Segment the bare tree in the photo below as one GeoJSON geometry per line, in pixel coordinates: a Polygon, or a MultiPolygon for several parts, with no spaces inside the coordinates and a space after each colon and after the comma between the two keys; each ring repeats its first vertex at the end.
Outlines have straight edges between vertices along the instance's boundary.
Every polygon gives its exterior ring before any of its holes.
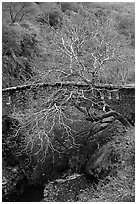
{"type": "Polygon", "coordinates": [[[76,143],[75,138],[82,128],[85,129],[87,124],[95,122],[101,122],[104,117],[113,116],[120,121],[127,129],[130,125],[127,120],[122,117],[119,113],[111,110],[100,115],[96,115],[95,109],[103,109],[106,104],[104,100],[101,96],[101,91],[94,86],[97,81],[98,73],[104,64],[113,59],[115,51],[115,47],[112,47],[117,36],[117,34],[113,29],[113,23],[110,18],[102,28],[98,21],[91,19],[87,16],[85,17],[81,10],[79,13],[69,17],[64,16],[61,29],[55,29],[49,25],[44,37],[44,30],[43,35],[46,42],[43,46],[46,51],[51,53],[51,59],[50,66],[44,77],[47,82],[51,81],[55,83],[60,82],[60,87],[52,91],[52,94],[49,95],[44,103],[44,108],[38,111],[36,111],[33,106],[28,114],[30,115],[24,126],[26,136],[23,138],[22,147],[17,154],[21,155],[25,152],[30,153],[30,159],[29,163],[31,163],[31,154],[35,155],[38,161],[44,162],[48,153],[53,152],[53,162],[55,153],[60,154],[63,152],[72,148],[72,146],[79,147],[80,143],[76,143]],[[82,90],[71,88],[63,88],[62,83],[64,82],[82,83],[89,86],[89,90],[82,90]]]}
{"type": "Polygon", "coordinates": [[[114,56],[113,61],[111,61],[107,64],[106,65],[102,70],[101,76],[102,75],[105,79],[106,77],[106,81],[109,80],[107,81],[111,80],[111,83],[119,85],[126,85],[131,76],[134,74],[135,66],[134,62],[135,60],[135,56],[134,49],[130,49],[129,44],[129,43],[124,37],[120,37],[120,44],[119,41],[115,42],[115,52],[114,56]]]}

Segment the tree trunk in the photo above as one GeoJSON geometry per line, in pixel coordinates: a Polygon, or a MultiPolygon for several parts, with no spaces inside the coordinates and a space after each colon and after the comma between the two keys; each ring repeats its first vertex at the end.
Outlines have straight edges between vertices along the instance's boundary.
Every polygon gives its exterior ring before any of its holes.
{"type": "MultiPolygon", "coordinates": [[[[115,111],[111,110],[111,111],[105,113],[95,118],[95,120],[96,122],[105,118],[112,116],[114,116],[114,118],[120,121],[127,129],[131,127],[131,125],[127,120],[126,118],[125,118],[119,113],[115,111]]],[[[90,118],[86,118],[87,120],[92,121],[93,119],[89,117],[90,118]]]]}

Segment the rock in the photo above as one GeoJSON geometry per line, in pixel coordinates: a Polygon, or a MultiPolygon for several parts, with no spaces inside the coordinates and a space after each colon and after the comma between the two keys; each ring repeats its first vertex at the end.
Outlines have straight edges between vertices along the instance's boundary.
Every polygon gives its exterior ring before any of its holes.
{"type": "Polygon", "coordinates": [[[104,129],[103,130],[96,133],[97,134],[92,134],[92,133],[91,131],[91,136],[88,138],[86,146],[87,148],[88,155],[93,155],[96,150],[101,146],[105,145],[108,142],[114,139],[117,135],[117,134],[122,135],[123,135],[123,132],[125,132],[124,126],[118,121],[116,119],[114,122],[109,125],[104,129]]]}
{"type": "Polygon", "coordinates": [[[78,198],[77,197],[79,193],[82,189],[86,188],[88,184],[87,185],[87,181],[84,176],[85,175],[79,174],[74,174],[69,176],[64,179],[58,179],[45,185],[44,196],[44,198],[42,202],[73,202],[77,201],[78,198]]]}
{"type": "Polygon", "coordinates": [[[113,148],[112,143],[107,143],[107,144],[96,150],[95,152],[88,161],[86,167],[86,172],[88,172],[88,174],[93,175],[97,177],[99,177],[104,178],[110,170],[114,164],[114,163],[118,160],[114,160],[114,158],[116,159],[116,156],[114,152],[114,146],[113,148]]]}
{"type": "Polygon", "coordinates": [[[114,150],[116,149],[113,147],[115,146],[117,141],[117,137],[119,138],[124,135],[125,130],[123,126],[120,122],[116,120],[105,128],[105,129],[99,132],[94,135],[92,135],[89,137],[89,141],[87,143],[88,161],[85,168],[85,173],[86,171],[87,175],[94,175],[98,177],[102,176],[101,177],[103,178],[110,170],[112,166],[116,162],[115,160],[117,157],[114,150]],[[114,144],[115,144],[114,146],[113,145],[114,144]]]}

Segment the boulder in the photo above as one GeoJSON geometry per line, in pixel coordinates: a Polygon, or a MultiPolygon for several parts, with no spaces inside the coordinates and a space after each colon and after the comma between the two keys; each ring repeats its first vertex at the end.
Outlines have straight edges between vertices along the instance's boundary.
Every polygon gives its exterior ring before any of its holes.
{"type": "Polygon", "coordinates": [[[113,170],[113,173],[116,166],[114,165],[118,162],[117,157],[118,155],[115,153],[114,148],[111,142],[109,143],[108,143],[96,150],[95,152],[88,161],[86,166],[86,170],[87,174],[92,175],[90,176],[94,175],[95,177],[103,179],[109,173],[113,170]]]}
{"type": "Polygon", "coordinates": [[[116,166],[115,164],[118,162],[118,152],[116,151],[115,150],[118,142],[119,145],[120,141],[120,138],[122,138],[125,132],[124,126],[118,121],[116,119],[116,121],[107,126],[107,128],[102,131],[99,132],[94,135],[90,136],[87,144],[88,150],[88,160],[85,168],[85,172],[89,175],[94,175],[98,177],[104,178],[112,169],[114,170],[116,166]]]}
{"type": "Polygon", "coordinates": [[[81,190],[89,186],[88,185],[86,178],[81,174],[72,174],[74,175],[70,175],[63,179],[58,179],[45,185],[44,196],[44,200],[43,198],[42,202],[76,202],[78,199],[78,197],[77,197],[81,190]]]}

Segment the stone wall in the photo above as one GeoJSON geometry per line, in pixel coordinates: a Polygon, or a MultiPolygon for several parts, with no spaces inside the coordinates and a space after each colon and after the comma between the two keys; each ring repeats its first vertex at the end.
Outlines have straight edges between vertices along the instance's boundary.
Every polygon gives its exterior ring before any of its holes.
{"type": "Polygon", "coordinates": [[[119,89],[119,99],[116,99],[112,94],[112,99],[110,99],[106,98],[106,101],[110,106],[113,110],[115,110],[120,113],[125,117],[132,123],[134,124],[135,122],[135,88],[123,88],[119,89]]]}
{"type": "MultiPolygon", "coordinates": [[[[30,87],[20,88],[7,89],[2,91],[2,110],[3,115],[10,114],[14,111],[19,111],[24,112],[28,110],[28,109],[35,108],[39,110],[44,107],[44,102],[53,91],[53,90],[57,90],[60,86],[59,84],[55,85],[50,85],[46,84],[46,85],[30,87]]],[[[98,86],[97,88],[100,90],[101,96],[106,102],[106,103],[110,105],[111,109],[115,110],[120,113],[130,121],[130,122],[134,123],[135,121],[135,88],[134,86],[130,87],[126,87],[98,86]]],[[[78,89],[82,89],[87,90],[90,88],[89,87],[85,85],[75,84],[65,84],[61,87],[66,88],[71,90],[78,89]]]]}

